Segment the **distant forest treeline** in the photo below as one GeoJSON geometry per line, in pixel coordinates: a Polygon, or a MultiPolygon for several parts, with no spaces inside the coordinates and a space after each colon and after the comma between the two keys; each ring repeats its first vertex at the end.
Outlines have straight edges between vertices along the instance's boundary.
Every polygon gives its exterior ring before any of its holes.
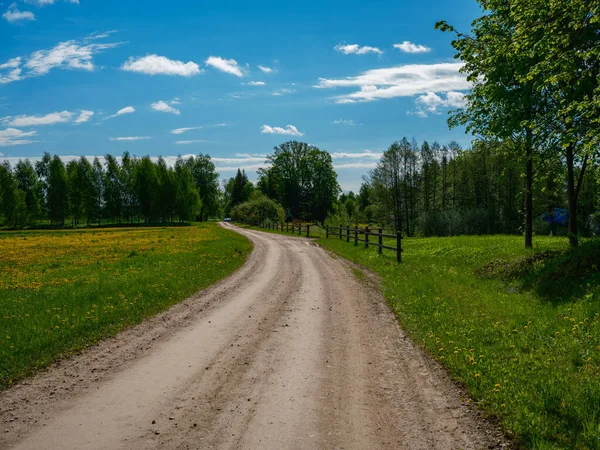
{"type": "Polygon", "coordinates": [[[155,223],[171,221],[204,220],[220,211],[218,175],[208,155],[200,155],[186,159],[179,158],[173,167],[168,167],[163,158],[153,162],[149,156],[139,158],[131,157],[126,151],[120,161],[110,155],[106,156],[103,166],[97,157],[91,162],[85,157],[64,164],[60,157],[45,153],[40,161],[33,164],[27,160],[21,160],[12,169],[7,161],[0,165],[0,216],[4,225],[16,228],[35,225],[48,221],[55,226],[91,224],[107,221],[114,223],[155,223]]]}

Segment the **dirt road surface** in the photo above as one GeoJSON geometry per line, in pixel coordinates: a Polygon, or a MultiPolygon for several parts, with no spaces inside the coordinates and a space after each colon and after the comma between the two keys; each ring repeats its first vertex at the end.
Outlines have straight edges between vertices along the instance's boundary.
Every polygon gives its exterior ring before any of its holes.
{"type": "Polygon", "coordinates": [[[467,449],[502,448],[504,440],[498,432],[462,400],[463,393],[448,379],[442,370],[406,338],[385,302],[370,281],[358,281],[348,264],[330,255],[307,239],[236,229],[253,241],[255,248],[247,263],[230,277],[165,312],[70,359],[59,362],[49,370],[0,394],[0,449],[370,449],[467,449]]]}

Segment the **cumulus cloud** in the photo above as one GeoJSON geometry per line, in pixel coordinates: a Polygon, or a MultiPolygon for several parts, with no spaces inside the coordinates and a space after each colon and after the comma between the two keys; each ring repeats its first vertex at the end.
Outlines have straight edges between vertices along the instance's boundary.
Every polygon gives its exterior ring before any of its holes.
{"type": "Polygon", "coordinates": [[[159,112],[171,113],[172,114],[179,115],[180,113],[179,109],[174,108],[164,101],[160,101],[153,103],[151,106],[152,109],[159,112]]]}
{"type": "Polygon", "coordinates": [[[471,87],[465,76],[459,73],[459,69],[463,66],[463,63],[440,63],[436,64],[408,65],[386,68],[369,70],[358,76],[335,79],[320,78],[316,88],[359,88],[353,92],[335,97],[336,103],[350,103],[371,101],[399,97],[409,97],[430,92],[445,92],[465,90],[471,87]]]}
{"type": "Polygon", "coordinates": [[[16,127],[26,127],[44,125],[51,125],[59,123],[65,123],[71,121],[74,113],[67,111],[63,111],[61,112],[56,112],[41,116],[40,115],[30,116],[23,115],[11,117],[10,116],[0,119],[5,125],[16,127]]]}
{"type": "Polygon", "coordinates": [[[266,73],[270,73],[274,71],[272,68],[260,65],[256,66],[263,72],[266,73]]]}
{"type": "Polygon", "coordinates": [[[209,141],[205,140],[182,140],[180,141],[175,141],[175,144],[179,145],[183,145],[199,143],[205,143],[209,141]]]}
{"type": "Polygon", "coordinates": [[[334,168],[337,170],[342,169],[374,169],[378,166],[376,162],[358,162],[356,163],[348,163],[334,164],[334,168]]]}
{"type": "Polygon", "coordinates": [[[147,140],[152,138],[149,136],[130,136],[128,137],[123,137],[109,138],[110,141],[130,141],[147,140]]]}
{"type": "Polygon", "coordinates": [[[284,128],[278,127],[272,127],[268,125],[263,125],[261,128],[261,133],[266,134],[278,134],[283,135],[302,136],[305,134],[301,132],[293,125],[288,125],[284,128]]]}
{"type": "MultiPolygon", "coordinates": [[[[35,131],[24,132],[18,129],[14,128],[7,128],[4,130],[0,130],[0,146],[11,146],[28,144],[36,142],[28,139],[22,139],[28,137],[35,136],[37,132],[35,131]]],[[[0,156],[4,156],[1,154],[0,152],[0,156]]]]}
{"type": "Polygon", "coordinates": [[[251,81],[246,84],[253,86],[262,86],[266,85],[266,83],[261,81],[251,81]]]}
{"type": "Polygon", "coordinates": [[[113,118],[126,114],[130,114],[135,112],[135,108],[131,106],[128,106],[121,109],[114,114],[106,117],[102,120],[107,120],[113,118]]]}
{"type": "Polygon", "coordinates": [[[201,129],[204,127],[199,126],[197,127],[188,127],[175,129],[171,131],[171,134],[175,134],[177,135],[182,134],[188,131],[201,129]]]}
{"type": "Polygon", "coordinates": [[[22,21],[31,21],[35,20],[35,16],[32,12],[28,11],[21,11],[17,8],[17,4],[13,2],[9,7],[5,13],[2,16],[5,20],[12,23],[22,21]]]}
{"type": "Polygon", "coordinates": [[[431,48],[419,44],[415,44],[409,41],[405,41],[399,44],[394,44],[393,47],[405,53],[413,53],[411,54],[420,53],[426,53],[431,51],[431,48]]]}
{"type": "Polygon", "coordinates": [[[79,115],[77,119],[76,118],[75,123],[83,123],[87,122],[91,119],[94,114],[94,112],[92,111],[82,110],[79,115]]]}
{"type": "Polygon", "coordinates": [[[417,108],[415,114],[421,117],[427,117],[427,113],[440,114],[439,109],[442,107],[452,108],[453,107],[459,108],[465,106],[465,93],[450,91],[445,94],[445,98],[433,92],[428,92],[427,94],[419,96],[415,101],[417,108]]]}
{"type": "Polygon", "coordinates": [[[190,77],[201,73],[202,71],[197,64],[191,61],[185,63],[181,61],[173,60],[166,57],[153,54],[137,58],[131,57],[121,67],[122,70],[147,74],[154,75],[160,74],[165,75],[190,77]]]}
{"type": "Polygon", "coordinates": [[[335,50],[343,53],[347,55],[350,54],[355,54],[362,55],[370,53],[383,54],[383,52],[379,48],[367,46],[361,46],[357,44],[339,44],[334,47],[335,50]]]}
{"type": "Polygon", "coordinates": [[[231,74],[243,78],[244,74],[238,64],[234,59],[224,59],[220,57],[210,56],[206,61],[206,65],[211,66],[223,72],[231,74]]]}

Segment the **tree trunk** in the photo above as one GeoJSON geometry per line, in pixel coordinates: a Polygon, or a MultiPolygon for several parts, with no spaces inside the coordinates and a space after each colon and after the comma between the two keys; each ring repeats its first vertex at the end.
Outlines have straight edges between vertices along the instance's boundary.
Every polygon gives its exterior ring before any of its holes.
{"type": "Polygon", "coordinates": [[[533,150],[531,142],[531,133],[528,129],[527,133],[526,144],[526,177],[525,200],[526,217],[525,220],[525,248],[532,248],[533,220],[533,150]]]}
{"type": "Polygon", "coordinates": [[[571,247],[576,247],[578,244],[577,206],[578,198],[586,169],[588,160],[588,156],[586,156],[582,165],[578,179],[575,185],[574,160],[574,144],[570,144],[567,148],[566,152],[567,170],[567,186],[568,208],[568,228],[569,242],[571,247]]]}

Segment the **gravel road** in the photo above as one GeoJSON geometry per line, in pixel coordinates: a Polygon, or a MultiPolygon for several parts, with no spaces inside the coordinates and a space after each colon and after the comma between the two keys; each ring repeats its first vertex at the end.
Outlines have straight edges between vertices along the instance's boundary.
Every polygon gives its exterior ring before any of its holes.
{"type": "Polygon", "coordinates": [[[502,435],[463,400],[464,395],[436,364],[406,337],[378,290],[372,276],[356,279],[349,264],[332,256],[308,239],[238,229],[230,224],[222,224],[247,236],[256,246],[245,266],[226,279],[155,317],[93,347],[0,394],[0,449],[343,449],[463,449],[504,448],[502,435]]]}

